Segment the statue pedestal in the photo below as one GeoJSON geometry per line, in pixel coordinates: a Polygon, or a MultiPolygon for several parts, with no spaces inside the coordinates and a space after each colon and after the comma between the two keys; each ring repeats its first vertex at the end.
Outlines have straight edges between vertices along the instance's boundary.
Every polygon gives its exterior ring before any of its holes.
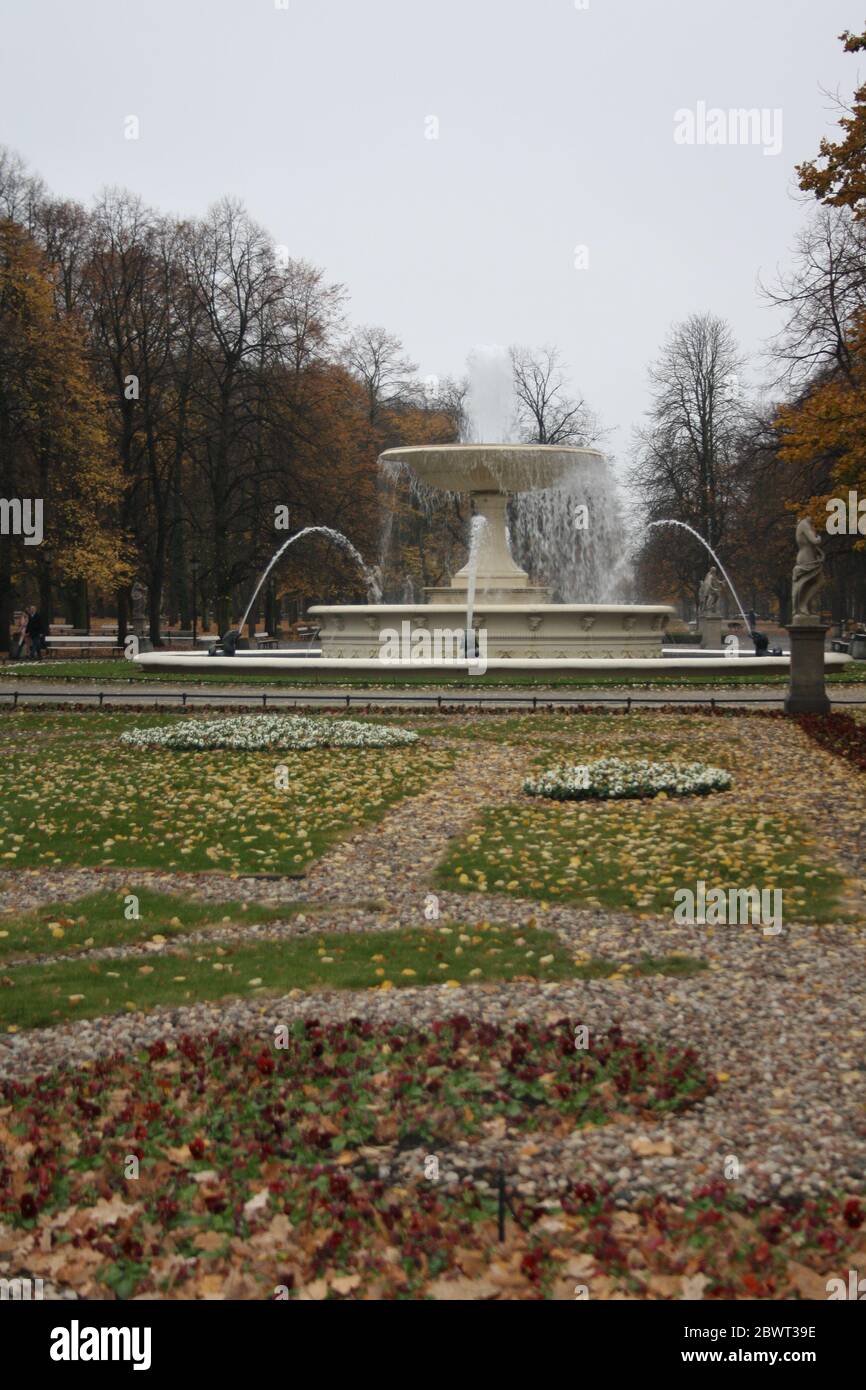
{"type": "Polygon", "coordinates": [[[828,713],[831,707],[825,686],[825,654],[824,647],[827,628],[821,625],[795,625],[787,628],[790,640],[790,682],[784,708],[787,713],[828,713]]]}
{"type": "Polygon", "coordinates": [[[722,620],[721,616],[703,615],[700,620],[701,644],[702,648],[717,650],[722,647],[722,620]]]}

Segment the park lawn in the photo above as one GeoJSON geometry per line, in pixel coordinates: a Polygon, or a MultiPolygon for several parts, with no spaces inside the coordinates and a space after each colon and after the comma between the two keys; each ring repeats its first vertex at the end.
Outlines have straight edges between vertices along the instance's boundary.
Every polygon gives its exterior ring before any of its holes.
{"type": "Polygon", "coordinates": [[[675,891],[704,881],[707,887],[782,889],[784,921],[846,920],[837,908],[846,880],[837,870],[815,863],[813,843],[799,820],[749,813],[725,803],[721,795],[699,799],[620,802],[522,803],[486,811],[473,829],[454,843],[436,873],[442,889],[507,894],[518,897],[673,916],[675,891]]]}
{"type": "MultiPolygon", "coordinates": [[[[238,996],[268,997],[294,990],[393,988],[520,979],[546,981],[571,979],[626,978],[617,962],[596,959],[577,965],[554,933],[538,928],[512,928],[488,924],[479,927],[336,934],[179,947],[163,953],[102,960],[87,959],[11,967],[0,979],[0,1027],[8,1031],[52,1025],[74,1019],[238,996]]],[[[650,958],[625,968],[631,976],[662,973],[686,977],[705,966],[693,957],[650,958]]]]}
{"type": "Polygon", "coordinates": [[[739,742],[737,721],[712,715],[708,711],[686,712],[676,708],[636,709],[626,712],[624,707],[609,710],[598,707],[591,709],[564,710],[552,708],[517,714],[485,710],[476,714],[434,714],[402,712],[399,719],[421,734],[530,745],[537,742],[570,740],[576,748],[586,746],[597,747],[599,756],[618,751],[619,745],[632,747],[636,741],[643,741],[654,750],[664,747],[675,748],[685,757],[696,739],[701,747],[724,748],[729,741],[739,742]]]}
{"type": "Polygon", "coordinates": [[[318,911],[316,907],[300,901],[275,907],[243,902],[199,901],[171,893],[155,892],[132,883],[122,891],[101,891],[67,901],[45,904],[27,915],[8,911],[0,913],[0,963],[24,956],[73,953],[91,949],[137,945],[147,941],[161,942],[208,927],[257,924],[287,919],[299,911],[318,911]],[[128,920],[126,911],[138,913],[128,920]]]}
{"type": "MultiPolygon", "coordinates": [[[[0,667],[0,680],[41,681],[93,681],[125,684],[135,683],[156,684],[168,682],[188,687],[235,684],[281,688],[326,686],[335,688],[368,690],[381,687],[446,689],[456,692],[494,686],[539,689],[624,688],[651,689],[788,685],[788,677],[785,673],[771,674],[709,675],[700,673],[671,676],[642,674],[609,676],[588,673],[538,677],[526,672],[491,672],[477,677],[431,676],[429,672],[390,671],[385,667],[373,676],[349,676],[311,670],[292,673],[239,671],[237,675],[224,671],[210,673],[188,669],[160,672],[146,670],[124,660],[82,660],[11,663],[0,667]]],[[[837,672],[827,673],[827,683],[846,685],[866,683],[866,662],[853,662],[837,672]]]]}
{"type": "MultiPolygon", "coordinates": [[[[187,723],[192,719],[209,720],[236,717],[254,718],[263,712],[255,708],[213,706],[132,710],[115,706],[82,709],[44,708],[21,705],[14,709],[0,706],[0,750],[6,740],[17,744],[21,739],[34,738],[49,742],[71,740],[101,742],[104,747],[113,749],[119,734],[131,729],[169,728],[178,723],[187,723]]],[[[369,724],[407,726],[420,734],[426,732],[411,711],[402,711],[398,714],[376,711],[369,713],[347,708],[304,710],[287,706],[267,710],[265,714],[309,718],[325,718],[330,722],[344,720],[369,724]]],[[[443,716],[439,732],[444,733],[448,727],[448,718],[443,716]]],[[[278,762],[281,750],[273,749],[274,757],[278,762]]]]}
{"type": "Polygon", "coordinates": [[[591,712],[571,713],[546,712],[524,715],[456,719],[452,716],[425,717],[409,726],[425,736],[473,740],[505,744],[536,753],[533,763],[545,767],[554,763],[573,765],[607,757],[644,758],[652,760],[701,761],[736,773],[745,753],[741,731],[743,720],[667,710],[624,713],[591,712]]]}
{"type": "Polygon", "coordinates": [[[0,869],[93,865],[178,870],[216,869],[227,873],[299,873],[329,846],[358,826],[376,820],[401,798],[418,794],[453,764],[454,750],[420,743],[402,748],[198,752],[137,748],[119,744],[116,734],[146,722],[130,713],[111,717],[110,727],[94,716],[86,738],[70,724],[69,717],[44,714],[26,737],[14,740],[14,757],[0,758],[0,869]],[[276,767],[288,769],[288,789],[277,786],[276,767]]]}

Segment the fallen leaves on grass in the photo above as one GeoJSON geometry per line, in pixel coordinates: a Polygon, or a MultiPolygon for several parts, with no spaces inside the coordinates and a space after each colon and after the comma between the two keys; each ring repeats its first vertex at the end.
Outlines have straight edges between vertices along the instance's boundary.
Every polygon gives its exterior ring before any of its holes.
{"type": "MultiPolygon", "coordinates": [[[[457,1017],[422,1030],[401,1030],[360,1021],[326,1026],[313,1019],[293,1025],[287,1049],[254,1039],[182,1038],[176,1049],[158,1041],[133,1061],[121,1056],[39,1078],[31,1085],[5,1082],[0,1095],[0,1141],[5,1151],[0,1216],[20,1232],[17,1254],[39,1274],[47,1257],[54,1277],[70,1280],[78,1269],[83,1292],[225,1297],[229,1272],[283,1286],[305,1297],[348,1296],[364,1285],[419,1293],[455,1263],[452,1248],[477,1253],[480,1229],[487,1249],[491,1199],[472,1187],[450,1196],[423,1182],[425,1155],[498,1135],[503,1141],[529,1133],[571,1134],[576,1126],[628,1116],[636,1123],[688,1109],[716,1086],[691,1050],[625,1038],[617,1027],[594,1039],[592,1053],[574,1050],[574,1023],[568,1020],[503,1029],[457,1017]],[[417,1154],[402,1182],[379,1179],[379,1162],[417,1154]],[[75,1231],[76,1252],[62,1248],[61,1231],[75,1231]],[[83,1250],[98,1254],[83,1273],[76,1262],[83,1250]],[[124,1177],[129,1156],[138,1158],[138,1178],[124,1177]],[[201,1257],[220,1258],[218,1286],[214,1267],[201,1267],[201,1257]]],[[[497,1287],[527,1284],[521,1261],[501,1267],[494,1261],[487,1275],[497,1287]]],[[[538,1231],[546,1240],[570,1228],[550,1221],[538,1231]]],[[[475,1279],[480,1267],[461,1253],[463,1276],[475,1279]]]]}

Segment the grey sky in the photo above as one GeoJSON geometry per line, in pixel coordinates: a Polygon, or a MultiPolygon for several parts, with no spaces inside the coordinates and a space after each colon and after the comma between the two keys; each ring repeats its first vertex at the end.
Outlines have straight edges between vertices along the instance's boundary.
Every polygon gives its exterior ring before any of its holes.
{"type": "Polygon", "coordinates": [[[862,6],[843,0],[589,0],[587,10],[567,0],[292,0],[284,10],[265,0],[0,0],[0,139],[20,152],[56,193],[87,200],[105,184],[125,184],[162,209],[195,215],[223,193],[237,194],[278,241],[348,285],[353,319],[381,323],[400,336],[424,373],[459,374],[473,343],[557,343],[580,390],[612,431],[608,443],[621,457],[647,403],[646,368],[673,321],[705,308],[728,316],[745,350],[756,352],[776,322],[756,293],[756,278],[784,264],[808,209],[794,192],[793,164],[812,156],[837,117],[821,86],[851,94],[859,59],[842,54],[836,35],[862,26],[862,6]],[[768,158],[759,145],[683,146],[674,142],[674,112],[702,101],[712,108],[782,108],[782,153],[768,158]],[[139,140],[124,139],[124,118],[140,119],[139,140]],[[589,269],[575,270],[575,246],[588,247],[589,269]],[[439,119],[439,139],[427,139],[429,116],[439,119]]]}

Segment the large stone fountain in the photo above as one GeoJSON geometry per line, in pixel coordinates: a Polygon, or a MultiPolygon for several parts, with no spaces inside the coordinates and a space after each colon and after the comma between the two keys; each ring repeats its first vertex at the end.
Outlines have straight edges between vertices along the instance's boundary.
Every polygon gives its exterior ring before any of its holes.
{"type": "MultiPolygon", "coordinates": [[[[244,670],[336,678],[383,673],[394,657],[385,653],[396,633],[400,636],[398,661],[422,670],[450,670],[471,676],[530,672],[542,681],[571,674],[635,675],[695,674],[695,654],[661,652],[672,608],[666,605],[626,605],[595,603],[551,603],[549,590],[534,585],[510,553],[506,513],[508,495],[565,485],[573,470],[604,467],[603,456],[593,450],[550,446],[466,444],[389,450],[381,457],[384,468],[410,470],[419,489],[471,495],[474,512],[469,561],[445,587],[427,589],[427,602],[407,604],[380,603],[312,607],[308,612],[320,631],[321,653],[297,650],[199,653],[160,651],[139,654],[134,660],[143,669],[238,674],[244,670]]],[[[737,656],[737,670],[768,674],[788,669],[788,656],[752,657],[737,656]]],[[[561,553],[566,564],[567,531],[562,524],[568,513],[551,492],[538,500],[550,499],[561,553]]],[[[731,674],[732,661],[701,654],[700,674],[731,674]]],[[[843,667],[851,658],[831,652],[824,657],[826,668],[843,667]]],[[[574,546],[585,543],[587,531],[575,529],[574,546]]],[[[339,538],[361,562],[345,536],[339,538]]],[[[264,573],[283,554],[284,544],[264,573]]],[[[306,529],[287,543],[303,539],[306,529]]]]}
{"type": "MultiPolygon", "coordinates": [[[[471,496],[473,512],[485,522],[477,525],[477,551],[446,587],[427,589],[425,603],[313,606],[308,613],[319,629],[323,659],[378,660],[384,632],[396,629],[409,634],[466,628],[468,623],[485,641],[489,658],[515,661],[589,659],[613,661],[660,657],[663,636],[673,609],[667,606],[550,603],[550,590],[533,585],[528,574],[514,561],[509,546],[506,514],[508,495],[553,487],[578,467],[604,466],[603,455],[589,449],[541,445],[460,444],[390,449],[379,460],[387,470],[408,469],[423,489],[471,496]]],[[[574,544],[578,547],[585,532],[576,531],[574,544]]]]}

